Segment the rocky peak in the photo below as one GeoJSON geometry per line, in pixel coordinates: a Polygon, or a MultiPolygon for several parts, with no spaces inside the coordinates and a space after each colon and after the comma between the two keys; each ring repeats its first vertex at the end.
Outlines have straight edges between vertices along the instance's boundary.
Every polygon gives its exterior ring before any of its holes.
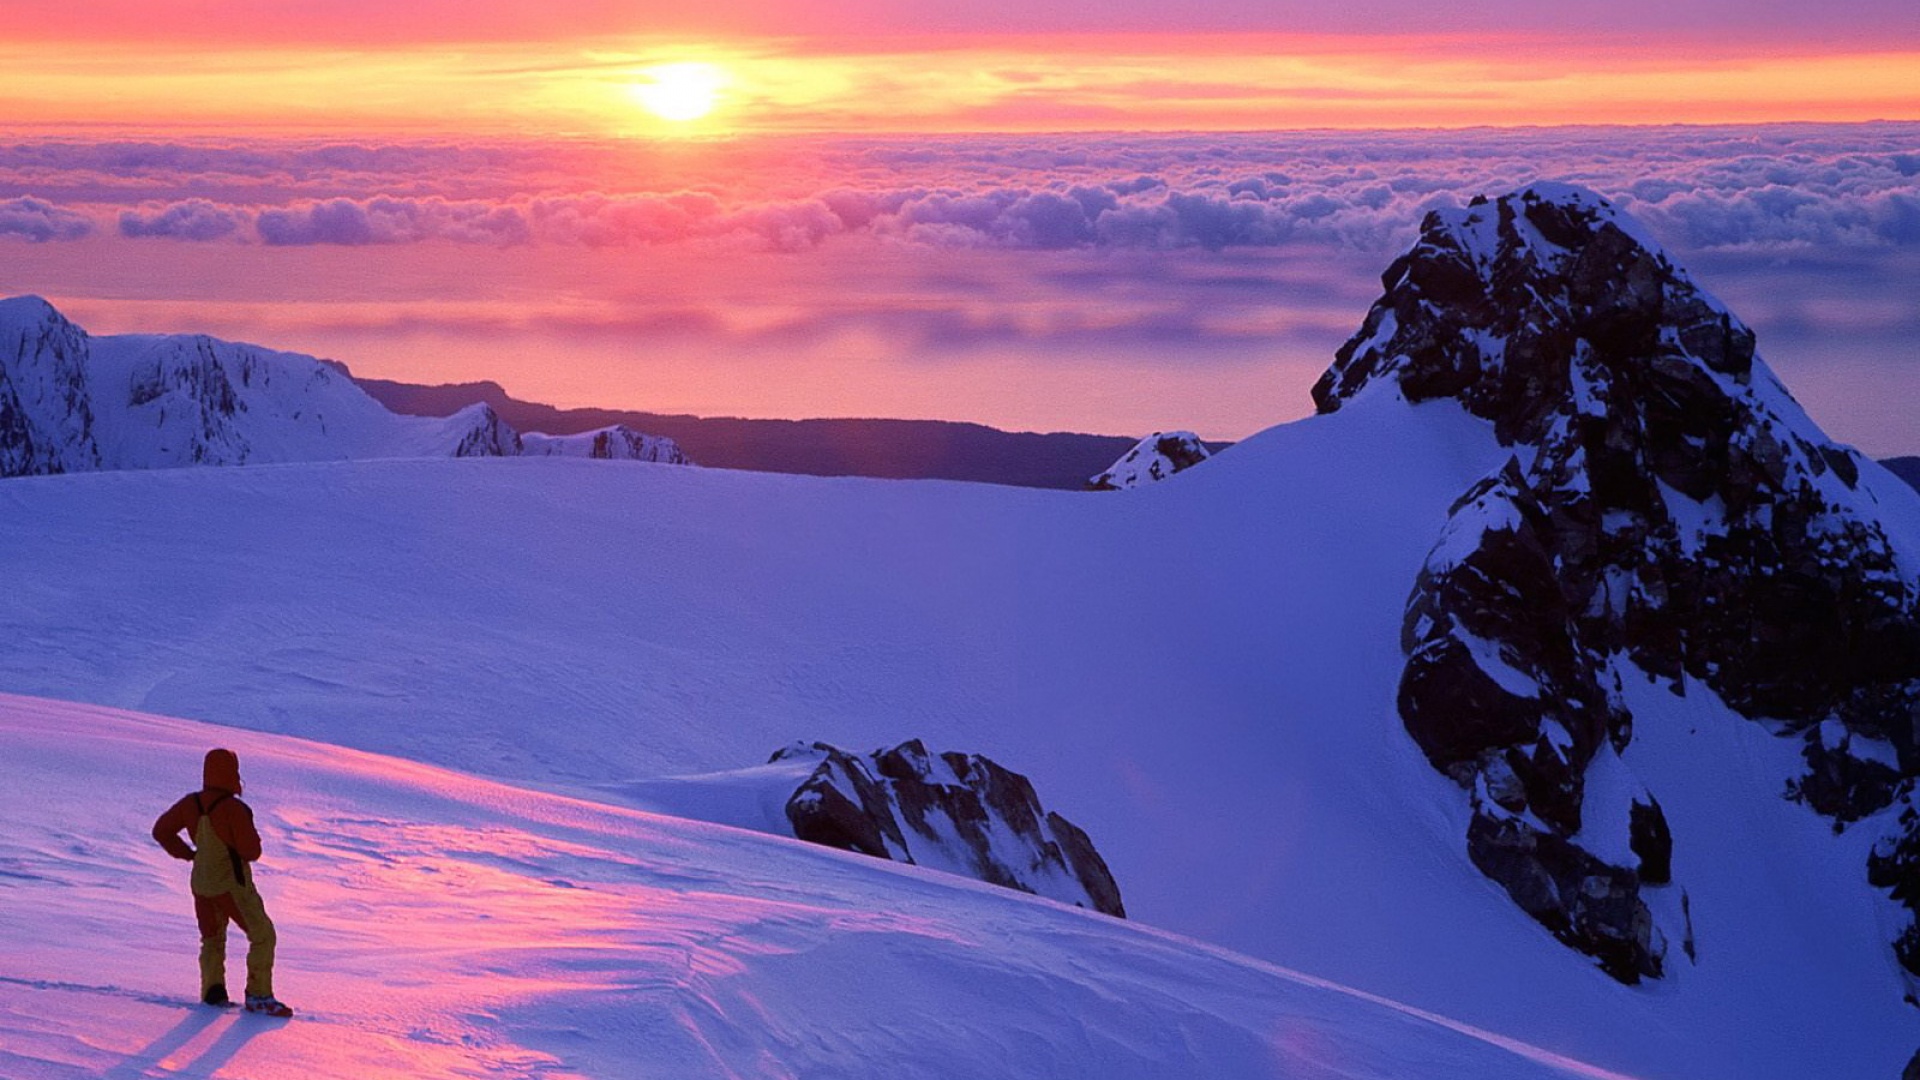
{"type": "Polygon", "coordinates": [[[1495,423],[1504,442],[1537,442],[1563,404],[1588,405],[1595,387],[1584,377],[1598,371],[1664,392],[1653,419],[1668,419],[1717,377],[1746,386],[1754,357],[1754,335],[1676,265],[1637,224],[1591,192],[1566,185],[1541,183],[1496,200],[1477,199],[1467,208],[1430,212],[1414,247],[1381,276],[1386,292],[1313,389],[1317,409],[1329,413],[1374,379],[1392,377],[1410,402],[1450,396],[1495,423]]]}
{"type": "Polygon", "coordinates": [[[1093,490],[1120,490],[1166,479],[1209,458],[1211,453],[1207,446],[1195,433],[1188,431],[1155,432],[1144,438],[1105,471],[1089,479],[1088,487],[1093,490]]]}
{"type": "MultiPolygon", "coordinates": [[[[1707,685],[1735,710],[1803,743],[1808,769],[1791,793],[1840,825],[1885,809],[1920,766],[1914,727],[1920,711],[1920,561],[1887,536],[1856,452],[1828,441],[1755,355],[1754,335],[1627,218],[1590,191],[1546,183],[1427,217],[1418,243],[1383,274],[1384,294],[1313,390],[1318,409],[1330,413],[1369,385],[1389,380],[1408,401],[1450,397],[1490,423],[1512,459],[1461,496],[1411,593],[1403,633],[1402,721],[1431,762],[1466,788],[1475,812],[1468,854],[1527,911],[1625,982],[1663,973],[1667,941],[1691,928],[1659,925],[1653,910],[1684,910],[1653,895],[1668,888],[1666,847],[1690,840],[1669,835],[1656,798],[1636,783],[1608,785],[1609,797],[1633,802],[1595,815],[1592,770],[1617,767],[1639,721],[1621,703],[1623,671],[1707,685]],[[1633,829],[1634,837],[1596,838],[1593,816],[1633,829]]],[[[1885,864],[1920,865],[1920,856],[1887,849],[1885,864]]]]}
{"type": "Polygon", "coordinates": [[[500,417],[489,404],[477,403],[461,410],[448,420],[460,435],[451,455],[455,457],[485,457],[516,456],[522,453],[522,440],[518,433],[500,417]]]}
{"type": "Polygon", "coordinates": [[[30,475],[89,470],[100,467],[86,380],[89,352],[87,336],[39,296],[0,298],[0,476],[30,475]]]}

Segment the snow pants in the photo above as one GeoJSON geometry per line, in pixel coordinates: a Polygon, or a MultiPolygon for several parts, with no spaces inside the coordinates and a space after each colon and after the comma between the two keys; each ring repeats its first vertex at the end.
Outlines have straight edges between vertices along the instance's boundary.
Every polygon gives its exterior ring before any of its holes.
{"type": "Polygon", "coordinates": [[[277,937],[274,926],[268,917],[258,890],[248,883],[216,896],[194,896],[196,918],[201,936],[200,964],[202,994],[212,986],[225,984],[227,925],[231,922],[240,926],[248,939],[246,994],[257,997],[273,997],[272,974],[277,937]]]}

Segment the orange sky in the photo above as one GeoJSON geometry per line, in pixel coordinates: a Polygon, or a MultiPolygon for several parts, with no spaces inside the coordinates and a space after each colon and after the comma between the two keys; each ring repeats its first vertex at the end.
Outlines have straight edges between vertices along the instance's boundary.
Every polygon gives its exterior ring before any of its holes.
{"type": "Polygon", "coordinates": [[[1782,42],[1669,43],[1658,49],[1626,40],[1546,34],[1354,35],[1044,33],[859,39],[606,37],[567,41],[455,43],[428,41],[351,45],[0,41],[0,115],[16,127],[101,127],[145,132],[234,131],[704,136],[776,131],[898,132],[902,131],[1223,130],[1615,123],[1709,123],[1920,118],[1920,49],[1782,42]],[[719,73],[714,110],[697,121],[666,121],[642,109],[633,94],[658,64],[708,63],[719,73]]]}

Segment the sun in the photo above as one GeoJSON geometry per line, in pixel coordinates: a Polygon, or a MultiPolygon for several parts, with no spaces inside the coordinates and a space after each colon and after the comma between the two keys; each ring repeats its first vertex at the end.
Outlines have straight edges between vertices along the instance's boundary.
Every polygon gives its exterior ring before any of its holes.
{"type": "Polygon", "coordinates": [[[662,120],[677,123],[692,122],[709,114],[719,101],[720,91],[728,80],[724,70],[712,64],[701,62],[679,62],[644,68],[641,73],[647,80],[630,86],[629,93],[640,104],[662,120]]]}

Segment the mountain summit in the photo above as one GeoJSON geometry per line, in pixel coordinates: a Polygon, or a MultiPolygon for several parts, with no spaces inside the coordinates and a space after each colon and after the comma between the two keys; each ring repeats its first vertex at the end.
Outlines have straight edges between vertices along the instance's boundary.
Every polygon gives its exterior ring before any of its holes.
{"type": "MultiPolygon", "coordinates": [[[[1312,392],[1320,412],[1332,412],[1378,383],[1392,383],[1410,401],[1449,397],[1491,424],[1511,457],[1460,497],[1410,596],[1403,628],[1399,714],[1430,762],[1467,790],[1473,814],[1466,841],[1472,861],[1549,930],[1625,982],[1663,974],[1675,939],[1691,957],[1695,945],[1677,849],[1714,838],[1672,835],[1658,799],[1622,760],[1641,722],[1623,702],[1622,680],[1653,677],[1681,695],[1709,691],[1739,713],[1802,745],[1806,769],[1788,792],[1841,827],[1887,807],[1920,767],[1914,722],[1920,714],[1920,552],[1898,547],[1883,524],[1880,493],[1892,478],[1851,449],[1830,442],[1756,356],[1754,334],[1603,198],[1571,186],[1538,184],[1501,198],[1427,216],[1417,245],[1384,273],[1385,292],[1312,392]]],[[[1920,971],[1915,930],[1906,930],[1899,951],[1910,970],[1920,971]]],[[[1901,879],[1915,897],[1912,841],[1901,879]]]]}

